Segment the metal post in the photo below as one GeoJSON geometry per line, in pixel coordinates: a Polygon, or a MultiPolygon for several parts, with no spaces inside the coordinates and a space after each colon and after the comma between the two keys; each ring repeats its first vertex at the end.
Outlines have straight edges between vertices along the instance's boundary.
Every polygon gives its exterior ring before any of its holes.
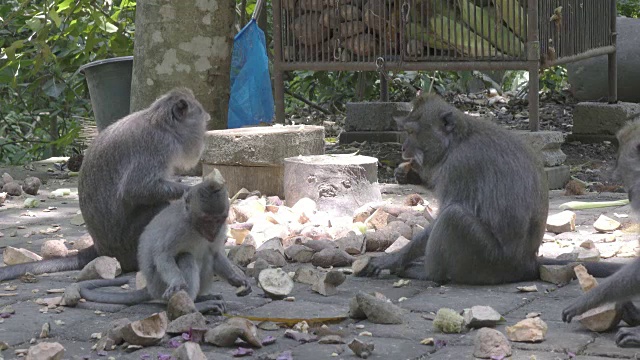
{"type": "MultiPolygon", "coordinates": [[[[617,50],[612,53],[608,54],[608,82],[609,90],[608,103],[617,103],[617,50]]],[[[611,7],[611,11],[610,28],[612,44],[615,48],[617,43],[617,27],[616,23],[617,19],[617,13],[616,0],[610,0],[611,7]]]]}
{"type": "Polygon", "coordinates": [[[275,122],[284,124],[285,113],[284,104],[284,86],[283,71],[281,67],[282,61],[282,35],[283,37],[281,26],[282,23],[281,18],[281,0],[273,0],[273,22],[274,54],[273,74],[274,82],[275,122]]]}
{"type": "Polygon", "coordinates": [[[528,0],[527,19],[527,54],[529,77],[529,116],[530,130],[533,132],[539,130],[539,81],[540,55],[539,33],[538,24],[538,0],[528,0]]]}
{"type": "Polygon", "coordinates": [[[388,81],[384,73],[380,72],[380,101],[383,102],[387,102],[389,101],[388,92],[388,81]]]}

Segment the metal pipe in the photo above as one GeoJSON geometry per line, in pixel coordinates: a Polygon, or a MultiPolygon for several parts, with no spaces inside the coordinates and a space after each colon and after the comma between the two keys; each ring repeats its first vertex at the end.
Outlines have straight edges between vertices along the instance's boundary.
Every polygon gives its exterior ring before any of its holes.
{"type": "MultiPolygon", "coordinates": [[[[446,70],[457,71],[480,70],[528,70],[529,63],[524,61],[444,61],[412,62],[386,61],[384,66],[388,69],[393,69],[400,68],[406,71],[425,71],[446,70]]],[[[376,63],[338,62],[332,63],[310,62],[287,62],[280,65],[280,68],[285,71],[298,70],[321,71],[343,71],[347,69],[351,71],[377,71],[376,63]]]]}
{"type": "Polygon", "coordinates": [[[611,41],[614,51],[608,55],[608,82],[609,92],[608,103],[617,103],[617,52],[616,48],[617,44],[617,13],[616,0],[610,0],[610,6],[611,12],[610,17],[611,41]]]}
{"type": "Polygon", "coordinates": [[[282,39],[283,33],[281,27],[281,13],[282,9],[281,4],[281,0],[273,0],[273,8],[274,48],[274,62],[273,66],[274,88],[275,118],[275,122],[283,124],[285,116],[284,101],[284,86],[283,71],[282,67],[283,63],[282,50],[282,39]]]}
{"type": "Polygon", "coordinates": [[[538,71],[540,67],[540,48],[538,30],[538,0],[528,0],[527,45],[527,53],[529,76],[529,125],[532,132],[539,130],[539,75],[538,71]]]}
{"type": "Polygon", "coordinates": [[[387,102],[389,101],[388,90],[388,81],[384,73],[381,72],[379,75],[380,81],[380,102],[387,102]]]}
{"type": "Polygon", "coordinates": [[[549,67],[558,65],[562,65],[568,63],[586,59],[597,56],[606,55],[610,55],[616,51],[615,46],[607,46],[589,50],[582,53],[576,55],[559,58],[555,60],[546,62],[544,67],[549,67]]]}

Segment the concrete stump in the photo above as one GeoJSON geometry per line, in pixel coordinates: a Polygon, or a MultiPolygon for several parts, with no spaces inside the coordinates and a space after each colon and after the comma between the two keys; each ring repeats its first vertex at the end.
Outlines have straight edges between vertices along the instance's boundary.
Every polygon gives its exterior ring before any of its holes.
{"type": "Polygon", "coordinates": [[[372,157],[347,155],[321,155],[317,156],[303,156],[284,159],[284,192],[286,204],[292,207],[300,198],[307,197],[317,202],[317,210],[327,211],[336,216],[352,216],[354,210],[368,202],[381,200],[381,195],[377,182],[377,159],[372,157]]]}
{"type": "Polygon", "coordinates": [[[356,102],[346,104],[346,108],[345,131],[340,134],[339,140],[341,144],[349,143],[354,141],[387,142],[403,142],[406,134],[398,131],[394,117],[403,117],[409,114],[412,107],[411,102],[356,102]]]}
{"type": "Polygon", "coordinates": [[[294,125],[296,126],[266,126],[232,129],[208,131],[205,136],[205,150],[202,157],[203,169],[203,177],[217,167],[225,179],[230,193],[233,194],[244,187],[251,191],[258,190],[264,194],[271,195],[284,196],[283,180],[284,176],[284,159],[291,157],[303,155],[324,155],[324,127],[318,126],[294,125]]]}
{"type": "Polygon", "coordinates": [[[627,123],[640,115],[640,105],[635,103],[620,102],[615,104],[592,102],[581,102],[576,105],[573,115],[573,124],[572,133],[569,137],[569,141],[580,141],[584,143],[591,143],[605,141],[617,141],[615,135],[619,129],[627,123]]]}

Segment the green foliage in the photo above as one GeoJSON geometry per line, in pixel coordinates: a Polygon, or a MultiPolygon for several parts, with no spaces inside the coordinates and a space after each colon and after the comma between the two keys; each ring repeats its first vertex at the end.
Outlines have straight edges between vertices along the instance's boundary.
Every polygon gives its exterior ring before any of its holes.
{"type": "Polygon", "coordinates": [[[561,94],[563,90],[567,87],[567,72],[566,67],[562,66],[552,66],[554,67],[545,68],[540,76],[540,82],[539,84],[541,93],[548,95],[561,94]]]}
{"type": "Polygon", "coordinates": [[[135,1],[127,0],[99,1],[88,0],[4,0],[0,6],[0,105],[0,163],[20,163],[53,155],[70,154],[70,147],[75,146],[80,129],[79,119],[88,118],[91,109],[84,77],[76,72],[80,66],[92,61],[117,56],[131,55],[133,51],[133,40],[135,1]]]}
{"type": "Polygon", "coordinates": [[[638,18],[640,15],[640,0],[619,0],[617,3],[617,7],[619,15],[634,18],[638,18]]]}

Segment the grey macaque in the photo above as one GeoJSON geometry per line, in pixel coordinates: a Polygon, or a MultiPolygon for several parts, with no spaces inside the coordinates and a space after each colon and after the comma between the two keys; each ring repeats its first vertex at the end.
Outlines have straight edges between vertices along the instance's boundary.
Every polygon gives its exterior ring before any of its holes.
{"type": "MultiPolygon", "coordinates": [[[[616,335],[616,344],[621,347],[640,346],[640,311],[629,301],[632,297],[640,294],[640,259],[636,259],[616,273],[603,281],[597,286],[584,294],[562,311],[562,320],[569,323],[574,317],[602,304],[609,302],[619,301],[618,308],[621,313],[621,317],[628,325],[636,327],[620,329],[616,335]]],[[[640,120],[634,120],[618,131],[617,136],[619,145],[614,176],[622,181],[628,195],[632,209],[636,214],[640,214],[640,120]]]]}
{"type": "Polygon", "coordinates": [[[195,300],[200,311],[213,310],[221,314],[225,309],[221,297],[212,293],[215,275],[219,275],[226,279],[231,285],[242,288],[238,295],[243,296],[252,292],[248,279],[241,270],[236,268],[227,257],[224,250],[227,234],[226,220],[228,216],[230,203],[224,180],[217,169],[204,178],[203,182],[191,188],[184,197],[164,209],[149,223],[140,237],[138,249],[138,263],[147,283],[146,288],[130,292],[110,292],[94,290],[99,287],[123,284],[121,279],[109,280],[86,281],[79,284],[81,296],[89,301],[112,304],[132,305],[151,300],[167,300],[176,292],[184,290],[195,300]]]}
{"type": "Polygon", "coordinates": [[[136,256],[139,236],[153,217],[169,204],[170,200],[180,199],[189,186],[169,179],[175,168],[191,168],[197,163],[203,150],[206,124],[210,117],[189,89],[177,88],[162,96],[148,108],[126,116],[100,132],[92,142],[84,158],[79,177],[79,205],[89,233],[93,239],[94,245],[81,251],[75,256],[16,265],[0,268],[0,280],[14,279],[28,272],[36,274],[80,269],[98,256],[111,256],[117,259],[125,272],[137,271],[138,267],[136,256]]]}
{"type": "MultiPolygon", "coordinates": [[[[433,281],[439,283],[484,284],[497,284],[538,279],[540,263],[561,264],[569,263],[557,260],[537,258],[537,252],[544,234],[548,212],[548,186],[541,162],[529,147],[519,138],[505,129],[488,121],[466,115],[437,96],[429,94],[415,98],[413,109],[407,117],[397,120],[399,129],[404,129],[408,135],[403,145],[403,158],[409,161],[413,170],[418,172],[423,184],[433,190],[440,206],[439,216],[407,245],[397,252],[372,258],[358,276],[376,276],[385,268],[400,276],[433,281]]],[[[612,264],[587,265],[595,272],[611,273],[620,267],[612,264]]]]}

